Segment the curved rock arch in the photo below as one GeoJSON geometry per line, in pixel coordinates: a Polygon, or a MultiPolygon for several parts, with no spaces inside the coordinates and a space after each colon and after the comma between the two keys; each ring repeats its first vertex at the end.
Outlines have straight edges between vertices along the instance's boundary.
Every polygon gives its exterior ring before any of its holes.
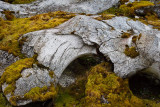
{"type": "Polygon", "coordinates": [[[55,29],[49,29],[47,30],[37,31],[33,33],[33,32],[27,34],[23,36],[26,37],[28,36],[27,42],[25,42],[22,51],[23,53],[27,53],[28,58],[29,57],[33,56],[34,52],[35,51],[38,55],[37,59],[39,62],[41,64],[49,68],[54,71],[54,74],[59,78],[67,66],[74,60],[83,55],[92,54],[97,54],[96,49],[95,47],[91,46],[85,45],[80,37],[72,35],[58,35],[54,34],[58,31],[55,29]],[[28,47],[29,46],[31,47],[28,47]]]}

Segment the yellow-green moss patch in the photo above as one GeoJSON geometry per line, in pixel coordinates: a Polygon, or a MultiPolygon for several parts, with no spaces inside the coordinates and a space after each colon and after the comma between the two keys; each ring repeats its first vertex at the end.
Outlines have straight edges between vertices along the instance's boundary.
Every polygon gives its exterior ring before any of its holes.
{"type": "Polygon", "coordinates": [[[26,59],[21,59],[11,65],[5,69],[5,71],[1,77],[0,80],[0,85],[1,85],[6,82],[8,85],[9,86],[5,88],[4,93],[6,94],[11,93],[12,95],[16,87],[15,86],[15,81],[21,77],[21,71],[26,68],[31,68],[33,63],[34,63],[34,59],[32,58],[24,58],[26,59]]]}
{"type": "Polygon", "coordinates": [[[0,93],[0,107],[12,107],[7,101],[3,95],[4,94],[0,93]]]}
{"type": "Polygon", "coordinates": [[[11,21],[6,21],[2,19],[0,19],[0,50],[8,51],[10,53],[14,54],[16,56],[23,56],[20,51],[20,45],[18,41],[19,37],[20,37],[24,34],[30,32],[44,29],[53,28],[56,26],[57,26],[62,23],[75,16],[75,14],[65,12],[57,11],[58,12],[53,12],[37,15],[30,18],[18,18],[14,19],[11,21]]]}
{"type": "Polygon", "coordinates": [[[54,76],[54,72],[53,71],[49,71],[49,75],[52,79],[54,76]]]}
{"type": "Polygon", "coordinates": [[[135,47],[130,47],[126,46],[126,48],[124,52],[125,55],[131,57],[131,58],[135,58],[135,57],[139,56],[139,52],[137,51],[135,47]]]}
{"type": "Polygon", "coordinates": [[[149,1],[138,1],[140,2],[136,1],[131,3],[126,4],[123,4],[123,3],[127,0],[122,0],[122,2],[123,5],[119,5],[121,6],[117,8],[113,7],[109,9],[104,11],[105,12],[103,12],[99,14],[109,13],[114,14],[120,16],[118,15],[123,16],[127,16],[131,17],[135,16],[135,10],[139,8],[148,6],[152,6],[155,4],[149,1]]]}
{"type": "Polygon", "coordinates": [[[5,14],[6,19],[8,20],[12,20],[16,17],[13,15],[14,12],[6,10],[5,10],[1,13],[5,14]]]}
{"type": "Polygon", "coordinates": [[[121,35],[121,38],[129,38],[131,35],[131,33],[125,32],[121,35]]]}
{"type": "Polygon", "coordinates": [[[43,88],[38,87],[32,88],[29,92],[24,95],[24,98],[29,99],[30,99],[34,102],[35,101],[45,101],[49,99],[54,98],[56,94],[56,91],[53,85],[52,85],[48,88],[47,86],[41,87],[43,88]]]}
{"type": "Polygon", "coordinates": [[[138,36],[133,36],[132,38],[132,42],[135,43],[136,43],[136,42],[138,38],[138,36]]]}
{"type": "Polygon", "coordinates": [[[113,18],[114,17],[116,16],[112,14],[107,14],[103,13],[105,14],[101,14],[101,16],[95,18],[95,19],[100,21],[103,20],[108,20],[113,18]]]}
{"type": "Polygon", "coordinates": [[[155,101],[143,99],[137,98],[139,97],[134,96],[129,87],[128,80],[129,79],[125,79],[125,80],[117,76],[113,73],[112,72],[108,72],[107,67],[104,63],[97,65],[91,69],[89,74],[88,77],[88,81],[86,85],[86,90],[85,95],[86,93],[85,102],[83,106],[88,107],[147,107],[145,106],[152,107],[156,107],[160,106],[160,103],[158,103],[155,101]],[[106,102],[105,104],[100,101],[102,101],[101,99],[102,95],[108,101],[108,105],[106,102]]]}
{"type": "Polygon", "coordinates": [[[128,16],[132,16],[136,13],[134,13],[136,9],[143,7],[149,6],[153,6],[155,4],[149,1],[140,1],[138,2],[136,1],[132,3],[129,3],[126,5],[127,4],[121,5],[119,9],[121,10],[124,15],[128,16]]]}

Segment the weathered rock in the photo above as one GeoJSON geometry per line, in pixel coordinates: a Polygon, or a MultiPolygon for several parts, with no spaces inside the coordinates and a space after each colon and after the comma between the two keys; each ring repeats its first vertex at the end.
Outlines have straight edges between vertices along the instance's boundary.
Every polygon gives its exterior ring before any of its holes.
{"type": "Polygon", "coordinates": [[[29,33],[24,35],[23,37],[27,37],[27,42],[25,42],[23,47],[22,48],[22,53],[26,53],[28,54],[26,55],[31,57],[34,53],[34,52],[38,54],[37,61],[38,59],[39,63],[49,68],[54,71],[54,74],[59,78],[67,66],[74,60],[79,57],[83,55],[92,54],[96,54],[96,48],[92,46],[89,46],[83,43],[82,39],[80,37],[73,35],[56,35],[55,33],[59,32],[58,31],[58,29],[46,29],[48,30],[43,30],[29,33]]]}
{"type": "Polygon", "coordinates": [[[155,62],[160,62],[159,55],[159,38],[160,32],[151,28],[151,27],[144,24],[138,21],[129,20],[128,18],[124,17],[116,17],[112,19],[101,22],[86,16],[77,16],[54,29],[45,30],[34,32],[29,33],[24,36],[25,37],[29,36],[27,41],[23,47],[23,52],[29,54],[30,50],[24,50],[29,48],[34,47],[34,52],[38,53],[38,61],[45,66],[48,67],[54,71],[56,76],[60,77],[64,69],[74,60],[78,57],[82,55],[82,54],[95,53],[95,48],[96,44],[99,48],[99,51],[106,57],[110,59],[114,64],[114,72],[118,74],[118,75],[122,77],[126,77],[133,74],[137,71],[141,70],[150,66],[155,62]],[[127,44],[130,47],[135,47],[139,54],[139,56],[132,58],[125,55],[124,53],[127,44]],[[79,46],[78,50],[83,47],[82,51],[88,50],[85,52],[77,52],[75,47],[73,51],[67,51],[70,46],[76,47],[79,46]],[[131,33],[129,38],[121,38],[123,32],[128,32],[132,32],[131,33]],[[137,39],[136,43],[132,43],[132,37],[140,35],[142,36],[137,39]],[[66,46],[71,43],[73,45],[66,46]],[[72,54],[76,51],[76,55],[72,54]]]}
{"type": "Polygon", "coordinates": [[[0,1],[0,9],[5,10],[7,10],[14,11],[16,16],[19,17],[26,17],[32,15],[43,13],[55,11],[64,11],[71,12],[82,13],[93,14],[104,11],[105,10],[117,4],[119,0],[57,0],[38,0],[30,4],[12,4],[6,3],[2,1],[0,1]]]}
{"type": "Polygon", "coordinates": [[[157,30],[155,30],[148,26],[138,21],[129,20],[128,18],[124,17],[116,17],[112,19],[101,22],[95,20],[91,18],[84,16],[77,16],[71,20],[59,26],[60,30],[58,34],[70,34],[74,32],[74,34],[79,36],[83,39],[84,43],[89,45],[93,45],[95,44],[100,46],[99,51],[105,56],[111,60],[114,64],[114,72],[118,74],[118,75],[122,77],[126,77],[130,75],[133,75],[135,72],[151,66],[152,63],[159,61],[159,51],[160,53],[159,46],[159,38],[160,32],[157,30]],[[126,48],[126,44],[127,45],[131,47],[136,47],[136,48],[140,55],[135,58],[132,58],[125,55],[124,52],[126,48]],[[121,38],[122,32],[129,32],[127,31],[132,31],[132,33],[129,38],[121,38]],[[132,42],[133,35],[134,36],[138,36],[136,35],[141,35],[140,39],[135,43],[132,42]]]}
{"type": "Polygon", "coordinates": [[[0,50],[0,77],[3,73],[5,68],[13,63],[19,59],[19,58],[14,56],[14,55],[8,53],[8,52],[0,50]]]}
{"type": "MultiPolygon", "coordinates": [[[[28,57],[32,57],[36,52],[38,62],[48,68],[52,70],[57,78],[61,81],[62,79],[62,85],[65,84],[64,81],[72,80],[68,82],[70,84],[74,79],[61,76],[63,72],[70,63],[79,57],[83,55],[90,54],[100,54],[104,55],[107,59],[111,60],[114,65],[114,72],[121,77],[128,77],[143,69],[147,68],[156,63],[158,64],[158,68],[156,65],[156,72],[153,72],[157,75],[160,75],[160,70],[159,66],[160,60],[160,32],[157,30],[138,21],[134,21],[126,17],[116,17],[109,20],[98,21],[88,16],[79,15],[75,17],[55,28],[51,29],[42,30],[28,33],[23,36],[27,40],[22,47],[22,53],[26,54],[28,57]],[[128,38],[123,38],[122,35],[126,32],[130,34],[128,38]],[[126,50],[126,48],[129,55],[124,53],[126,50]],[[130,48],[136,50],[128,51],[130,48]],[[135,57],[135,51],[138,53],[135,57]],[[134,57],[129,56],[133,54],[134,57]]],[[[22,72],[22,77],[16,81],[16,87],[15,94],[23,96],[25,92],[26,94],[25,87],[28,91],[32,88],[36,86],[42,87],[44,85],[39,82],[32,82],[35,81],[45,81],[44,83],[49,85],[49,81],[53,81],[49,77],[46,70],[42,70],[31,68],[32,69],[27,69],[22,72]],[[26,77],[25,75],[29,75],[29,73],[34,74],[32,78],[29,76],[26,77]],[[25,84],[30,83],[29,88],[26,88],[25,84]],[[39,76],[39,71],[42,72],[39,76]],[[37,74],[33,72],[37,72],[37,74]]],[[[31,102],[27,100],[21,102],[21,100],[17,103],[21,105],[31,102]]],[[[6,96],[9,98],[9,95],[6,96]]],[[[154,66],[151,67],[154,68],[154,66]]],[[[2,86],[5,87],[5,85],[2,86]]]]}
{"type": "MultiPolygon", "coordinates": [[[[14,95],[11,95],[11,93],[7,94],[6,97],[8,100],[9,102],[11,97],[15,97],[16,96],[20,98],[16,101],[17,105],[18,106],[27,104],[33,101],[31,100],[33,99],[28,99],[24,98],[24,95],[33,89],[33,88],[38,87],[42,88],[43,87],[49,87],[52,85],[50,84],[55,84],[56,78],[52,78],[49,74],[49,71],[46,69],[37,67],[35,64],[33,68],[29,68],[22,71],[21,73],[22,77],[19,78],[16,82],[16,89],[14,91],[14,95]]],[[[4,91],[5,89],[8,85],[6,83],[2,85],[2,90],[4,91]]]]}

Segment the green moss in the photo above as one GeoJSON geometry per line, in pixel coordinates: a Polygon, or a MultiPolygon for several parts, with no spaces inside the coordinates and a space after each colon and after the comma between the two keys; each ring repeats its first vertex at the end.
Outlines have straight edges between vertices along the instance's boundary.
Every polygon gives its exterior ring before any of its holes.
{"type": "Polygon", "coordinates": [[[63,94],[59,94],[57,99],[56,100],[55,107],[74,107],[72,106],[76,105],[77,102],[73,96],[67,93],[61,93],[63,94]]]}
{"type": "Polygon", "coordinates": [[[139,8],[148,6],[152,6],[155,4],[149,1],[138,1],[140,2],[136,1],[132,3],[130,3],[126,4],[128,5],[124,4],[123,3],[128,0],[122,0],[122,3],[124,5],[120,5],[120,7],[116,8],[118,7],[114,8],[116,7],[109,8],[111,9],[106,10],[100,14],[109,13],[114,14],[120,16],[118,15],[123,16],[127,16],[131,17],[135,16],[135,10],[139,8]]]}
{"type": "Polygon", "coordinates": [[[104,13],[102,14],[101,15],[101,16],[95,18],[95,19],[100,21],[103,20],[108,20],[113,18],[114,17],[116,16],[112,14],[108,14],[104,13]]]}
{"type": "Polygon", "coordinates": [[[132,42],[136,44],[136,42],[138,38],[138,36],[133,36],[132,38],[132,42]]]}
{"type": "Polygon", "coordinates": [[[15,16],[13,14],[14,12],[6,10],[1,13],[5,14],[6,19],[9,20],[14,20],[15,16]]]}
{"type": "Polygon", "coordinates": [[[121,35],[121,38],[129,38],[131,35],[131,33],[125,32],[121,35]]]}
{"type": "Polygon", "coordinates": [[[6,21],[2,19],[0,19],[0,50],[3,50],[13,54],[16,56],[24,57],[23,56],[20,50],[22,44],[18,42],[19,37],[20,37],[24,34],[30,32],[44,29],[53,28],[56,26],[57,26],[62,23],[75,16],[75,14],[64,12],[58,11],[56,12],[52,12],[38,15],[28,18],[15,18],[14,20],[10,21],[6,21]]]}
{"type": "Polygon", "coordinates": [[[29,92],[24,95],[24,98],[29,99],[30,99],[34,102],[35,101],[45,101],[49,99],[54,98],[56,94],[56,91],[53,85],[50,86],[52,87],[47,88],[47,86],[41,87],[43,88],[38,87],[32,88],[29,92]]]}
{"type": "Polygon", "coordinates": [[[11,107],[11,106],[7,101],[3,95],[4,94],[0,93],[0,107],[11,107]]]}
{"type": "Polygon", "coordinates": [[[13,96],[13,93],[16,87],[15,86],[15,81],[21,77],[21,71],[26,68],[31,68],[33,63],[34,63],[34,59],[32,58],[27,58],[25,59],[21,59],[11,65],[5,69],[5,71],[1,77],[0,80],[0,85],[4,84],[6,82],[8,85],[9,86],[5,88],[4,93],[7,94],[11,93],[13,96]]]}
{"type": "Polygon", "coordinates": [[[54,76],[54,72],[53,71],[49,71],[49,74],[52,79],[54,76]]]}
{"type": "Polygon", "coordinates": [[[133,95],[133,94],[129,88],[128,79],[123,79],[117,76],[113,73],[112,72],[108,72],[107,67],[103,62],[102,64],[97,65],[90,70],[88,77],[88,81],[86,85],[86,88],[85,95],[86,93],[85,102],[83,105],[83,106],[88,107],[147,107],[145,106],[152,107],[158,107],[160,104],[155,101],[143,99],[141,99],[133,95]],[[101,101],[101,96],[103,95],[105,99],[110,103],[107,104],[103,104],[101,101]]]}
{"type": "Polygon", "coordinates": [[[120,3],[123,4],[124,4],[130,0],[120,0],[120,3]]]}
{"type": "Polygon", "coordinates": [[[125,55],[131,57],[131,58],[135,58],[135,57],[139,56],[139,52],[137,51],[135,47],[129,47],[127,46],[124,52],[125,55]]]}
{"type": "Polygon", "coordinates": [[[121,10],[125,16],[134,16],[135,15],[134,11],[139,8],[148,6],[152,6],[155,4],[149,1],[139,1],[141,2],[137,2],[129,3],[126,5],[127,4],[121,5],[119,9],[121,9],[121,10]]]}

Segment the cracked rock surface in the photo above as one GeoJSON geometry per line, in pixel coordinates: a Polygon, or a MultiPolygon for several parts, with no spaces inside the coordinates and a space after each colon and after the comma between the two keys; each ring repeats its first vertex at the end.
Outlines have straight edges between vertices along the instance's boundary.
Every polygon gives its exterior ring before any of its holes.
{"type": "Polygon", "coordinates": [[[32,15],[43,13],[51,12],[56,11],[62,11],[73,12],[80,13],[95,14],[103,11],[115,5],[120,1],[118,0],[38,0],[30,4],[11,4],[1,1],[0,2],[0,9],[1,11],[6,10],[14,11],[16,16],[19,17],[26,17],[32,15]]]}
{"type": "Polygon", "coordinates": [[[95,48],[96,44],[99,48],[99,51],[108,59],[112,61],[114,65],[114,72],[121,77],[126,77],[130,76],[134,74],[138,71],[149,67],[156,62],[160,62],[160,46],[159,42],[160,32],[157,30],[138,21],[134,21],[126,17],[115,17],[109,20],[98,21],[88,16],[79,15],[62,24],[54,29],[43,30],[29,33],[23,36],[28,38],[27,42],[24,44],[22,52],[30,54],[30,50],[24,50],[33,47],[32,51],[38,53],[38,57],[37,59],[40,63],[49,68],[53,70],[57,77],[60,77],[65,68],[75,59],[83,54],[96,53],[95,48]],[[125,55],[124,52],[126,48],[126,44],[129,47],[135,47],[139,54],[137,57],[133,58],[125,55]],[[121,37],[124,32],[130,32],[131,34],[129,38],[123,38],[121,37]],[[137,39],[136,43],[132,42],[132,37],[142,35],[137,39]]]}
{"type": "Polygon", "coordinates": [[[37,59],[39,63],[51,69],[58,78],[59,78],[67,66],[74,60],[83,55],[94,54],[96,54],[96,48],[92,46],[89,46],[83,43],[83,41],[80,37],[73,35],[57,35],[58,29],[46,29],[48,30],[44,30],[33,32],[28,33],[23,36],[23,37],[27,37],[27,42],[25,42],[22,48],[22,53],[26,53],[28,57],[29,56],[32,57],[35,51],[38,55],[37,59]]]}
{"type": "Polygon", "coordinates": [[[7,67],[18,60],[19,58],[14,56],[14,55],[8,53],[8,52],[0,50],[0,77],[3,73],[5,68],[7,67]]]}
{"type": "MultiPolygon", "coordinates": [[[[74,78],[69,77],[66,75],[62,75],[63,72],[71,62],[80,57],[84,55],[95,54],[100,53],[104,55],[106,59],[110,60],[114,65],[114,72],[119,76],[123,78],[128,77],[143,69],[148,68],[155,69],[152,73],[156,75],[160,78],[160,32],[157,30],[152,28],[152,26],[148,26],[138,21],[134,21],[126,17],[115,17],[111,19],[107,20],[100,21],[96,20],[91,17],[83,15],[80,15],[75,17],[55,28],[31,32],[22,36],[26,39],[23,46],[21,51],[28,57],[32,57],[36,52],[37,56],[37,61],[41,64],[49,69],[54,72],[55,76],[53,79],[49,75],[48,70],[40,68],[36,66],[32,68],[26,69],[21,72],[22,77],[16,81],[16,89],[14,92],[15,95],[19,95],[23,97],[25,93],[26,93],[30,90],[35,87],[42,87],[45,85],[50,86],[50,82],[57,84],[59,80],[60,85],[61,83],[64,87],[68,84],[74,82],[74,78]],[[130,48],[134,47],[139,54],[134,58],[126,55],[124,52],[126,48],[130,48]],[[129,33],[131,35],[127,38],[123,38],[122,35],[125,33],[129,33]],[[132,41],[136,37],[136,41],[132,41]]],[[[24,105],[33,101],[29,100],[17,100],[18,105],[24,105]]],[[[8,94],[6,96],[8,100],[12,96],[8,94]]],[[[3,84],[3,91],[6,86],[8,84],[3,84]]]]}

